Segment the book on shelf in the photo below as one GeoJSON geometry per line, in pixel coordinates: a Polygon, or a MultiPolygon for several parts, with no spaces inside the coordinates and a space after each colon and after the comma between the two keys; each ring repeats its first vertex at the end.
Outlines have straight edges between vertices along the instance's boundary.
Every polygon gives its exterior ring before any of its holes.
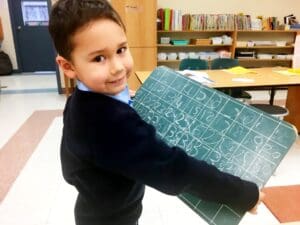
{"type": "Polygon", "coordinates": [[[182,17],[182,30],[190,30],[190,14],[184,14],[182,17]]]}
{"type": "Polygon", "coordinates": [[[164,30],[168,30],[166,31],[170,30],[170,22],[171,16],[170,18],[171,10],[172,9],[166,8],[164,10],[164,30]]]}
{"type": "MultiPolygon", "coordinates": [[[[159,19],[158,30],[173,31],[183,31],[190,30],[194,31],[209,30],[275,30],[279,29],[279,23],[277,17],[270,17],[259,19],[251,19],[251,15],[235,14],[191,14],[187,13],[183,14],[181,10],[177,10],[169,8],[161,8],[157,10],[157,18],[159,19]]],[[[300,29],[300,24],[296,24],[290,27],[296,29],[300,29]]]]}
{"type": "Polygon", "coordinates": [[[157,23],[158,21],[157,26],[157,30],[163,30],[164,28],[164,10],[163,8],[159,8],[157,11],[157,20],[158,18],[157,23]]]}
{"type": "Polygon", "coordinates": [[[157,12],[157,16],[160,22],[159,30],[163,30],[167,31],[172,30],[196,30],[194,31],[201,30],[233,30],[237,27],[239,30],[250,29],[251,25],[250,16],[243,16],[231,14],[183,14],[181,10],[176,10],[168,8],[162,9],[161,7],[157,12]]]}

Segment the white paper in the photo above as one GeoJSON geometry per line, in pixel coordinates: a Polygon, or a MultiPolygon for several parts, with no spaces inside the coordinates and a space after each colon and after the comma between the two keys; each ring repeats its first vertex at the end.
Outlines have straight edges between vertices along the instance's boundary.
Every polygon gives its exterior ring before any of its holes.
{"type": "Polygon", "coordinates": [[[210,79],[208,74],[206,72],[191,70],[184,70],[182,71],[178,71],[179,73],[192,79],[200,83],[205,84],[210,84],[214,83],[214,81],[210,79]]]}
{"type": "Polygon", "coordinates": [[[232,78],[232,81],[237,82],[248,83],[252,83],[256,80],[253,79],[245,78],[232,78]]]}

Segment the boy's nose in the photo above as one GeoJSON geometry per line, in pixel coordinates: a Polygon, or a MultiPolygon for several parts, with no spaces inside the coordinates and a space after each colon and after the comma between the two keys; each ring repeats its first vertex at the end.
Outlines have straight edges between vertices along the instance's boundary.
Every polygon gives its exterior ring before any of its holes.
{"type": "Polygon", "coordinates": [[[118,74],[123,71],[124,67],[122,61],[118,59],[115,58],[111,60],[111,72],[113,75],[118,74]]]}

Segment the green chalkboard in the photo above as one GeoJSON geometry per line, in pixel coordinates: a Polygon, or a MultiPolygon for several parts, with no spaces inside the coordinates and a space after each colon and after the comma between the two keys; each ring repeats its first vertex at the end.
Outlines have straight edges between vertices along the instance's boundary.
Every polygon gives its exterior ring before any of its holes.
{"type": "MultiPolygon", "coordinates": [[[[185,150],[188,154],[198,159],[204,160],[222,170],[254,182],[261,187],[266,183],[295,140],[296,133],[292,126],[286,122],[273,117],[255,108],[234,99],[216,90],[203,85],[168,68],[162,66],[155,69],[137,92],[134,101],[134,107],[143,119],[156,127],[157,134],[171,146],[178,146],[185,150]]],[[[238,224],[244,212],[238,212],[225,205],[208,202],[187,194],[183,194],[178,197],[210,224],[221,225],[233,225],[238,224]]]]}

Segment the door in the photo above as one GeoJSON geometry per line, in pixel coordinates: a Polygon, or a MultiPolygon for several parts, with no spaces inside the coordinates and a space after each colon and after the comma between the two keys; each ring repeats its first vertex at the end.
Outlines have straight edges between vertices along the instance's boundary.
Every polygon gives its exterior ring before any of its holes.
{"type": "Polygon", "coordinates": [[[156,0],[111,0],[111,4],[120,15],[122,19],[126,26],[126,34],[128,39],[128,43],[130,47],[156,47],[156,0]]]}
{"type": "Polygon", "coordinates": [[[49,12],[51,7],[51,0],[8,0],[11,19],[18,64],[20,72],[52,71],[56,71],[55,62],[55,53],[48,29],[49,12]]]}

